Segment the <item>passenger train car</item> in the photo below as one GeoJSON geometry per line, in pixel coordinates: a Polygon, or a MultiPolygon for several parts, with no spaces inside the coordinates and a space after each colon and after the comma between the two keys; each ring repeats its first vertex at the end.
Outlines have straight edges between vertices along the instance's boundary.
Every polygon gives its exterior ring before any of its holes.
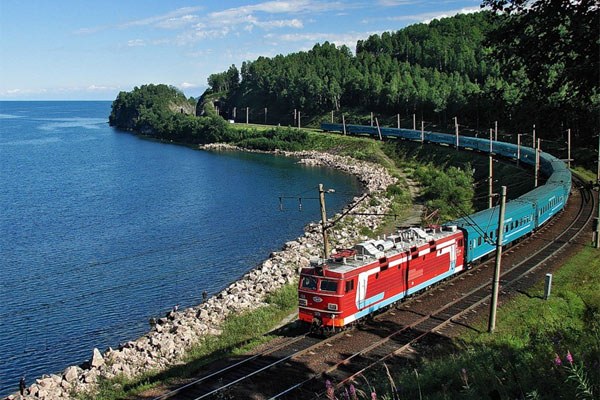
{"type": "MultiPolygon", "coordinates": [[[[320,331],[333,331],[343,328],[372,313],[463,270],[466,266],[479,260],[495,251],[498,234],[499,207],[493,207],[450,222],[441,227],[415,228],[400,231],[382,240],[373,240],[357,244],[354,248],[339,251],[326,260],[316,260],[301,271],[299,286],[299,319],[320,331]]],[[[502,245],[508,245],[532,233],[565,207],[571,188],[571,172],[562,161],[547,153],[539,152],[539,170],[546,178],[545,184],[507,203],[505,213],[502,245]]],[[[453,146],[457,145],[456,136],[446,134],[405,129],[385,128],[378,129],[370,126],[322,123],[321,127],[325,131],[364,135],[387,137],[453,146]]],[[[494,154],[533,167],[536,163],[536,149],[480,138],[458,136],[458,148],[494,154]]]]}

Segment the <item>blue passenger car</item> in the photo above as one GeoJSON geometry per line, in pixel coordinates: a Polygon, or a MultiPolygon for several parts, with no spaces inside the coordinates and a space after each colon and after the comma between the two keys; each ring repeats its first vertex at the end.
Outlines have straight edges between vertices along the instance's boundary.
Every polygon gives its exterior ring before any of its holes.
{"type": "Polygon", "coordinates": [[[564,186],[552,184],[546,184],[535,189],[519,197],[518,200],[532,203],[535,208],[535,226],[540,227],[552,217],[564,208],[567,198],[565,197],[564,186]]]}
{"type": "MultiPolygon", "coordinates": [[[[571,172],[562,161],[547,153],[541,151],[539,161],[540,173],[547,178],[547,183],[518,198],[507,203],[505,213],[505,222],[503,228],[503,245],[509,244],[528,234],[564,208],[570,194],[571,186],[571,172]]],[[[498,230],[498,218],[499,206],[491,209],[481,211],[448,223],[447,225],[456,225],[463,230],[466,238],[466,261],[471,262],[479,259],[495,250],[498,230]]],[[[416,130],[389,128],[380,128],[381,136],[416,140],[452,146],[456,146],[456,136],[426,131],[422,133],[416,130]]],[[[536,163],[536,152],[533,148],[509,143],[493,141],[491,150],[493,154],[519,161],[523,164],[533,167],[536,163]]],[[[459,147],[476,150],[486,153],[490,151],[490,143],[488,139],[459,136],[459,147]]],[[[356,125],[346,125],[346,132],[350,134],[365,134],[378,137],[379,132],[376,127],[356,125]]],[[[322,130],[342,132],[344,127],[340,124],[322,123],[322,130]]]]}
{"type": "MultiPolygon", "coordinates": [[[[462,229],[465,235],[466,241],[465,249],[467,262],[475,261],[488,254],[494,251],[496,247],[498,228],[499,206],[489,209],[483,210],[469,216],[448,223],[447,225],[455,225],[462,229]]],[[[535,209],[532,203],[524,201],[517,201],[506,203],[503,237],[503,245],[510,243],[526,235],[535,229],[535,209]]]]}

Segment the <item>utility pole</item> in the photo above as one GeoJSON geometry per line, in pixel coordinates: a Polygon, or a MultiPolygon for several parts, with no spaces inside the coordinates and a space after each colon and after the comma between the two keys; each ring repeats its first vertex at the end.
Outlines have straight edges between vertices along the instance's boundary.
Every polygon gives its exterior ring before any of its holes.
{"type": "MultiPolygon", "coordinates": [[[[327,225],[327,221],[325,203],[325,195],[324,197],[325,192],[323,186],[323,184],[319,184],[319,195],[320,205],[322,224],[322,231],[324,246],[324,259],[327,259],[330,253],[328,240],[327,225]]],[[[327,193],[333,192],[333,189],[329,189],[327,193]]]]}
{"type": "Polygon", "coordinates": [[[488,204],[488,208],[492,208],[493,204],[493,159],[492,154],[493,150],[492,133],[492,129],[490,129],[490,141],[489,162],[489,177],[488,188],[489,186],[488,195],[489,199],[488,204]]]}
{"type": "Polygon", "coordinates": [[[266,106],[264,109],[264,123],[266,126],[267,122],[267,115],[268,109],[266,106]]]}
{"type": "Polygon", "coordinates": [[[502,244],[504,228],[504,218],[506,198],[506,186],[502,186],[501,197],[501,201],[499,211],[498,232],[497,236],[495,265],[493,282],[492,283],[492,295],[490,305],[490,311],[488,327],[488,332],[493,333],[496,321],[496,313],[498,297],[502,249],[502,244]]]}
{"type": "Polygon", "coordinates": [[[494,140],[497,141],[498,141],[498,121],[495,121],[495,128],[494,133],[495,131],[494,140]]]}
{"type": "Polygon", "coordinates": [[[379,137],[380,141],[383,141],[382,136],[380,128],[378,121],[378,120],[376,117],[375,120],[376,124],[379,137]]]}
{"type": "Polygon", "coordinates": [[[568,151],[567,158],[568,168],[571,168],[571,131],[570,127],[567,131],[567,136],[568,151]]]}
{"type": "Polygon", "coordinates": [[[235,122],[236,118],[236,111],[237,107],[234,107],[233,110],[233,119],[235,122]]]}
{"type": "Polygon", "coordinates": [[[533,133],[532,148],[534,148],[535,150],[536,144],[536,136],[535,123],[533,126],[533,131],[532,135],[533,133]]]}
{"type": "Polygon", "coordinates": [[[457,117],[454,117],[455,123],[455,128],[456,144],[456,148],[458,151],[459,147],[459,129],[458,124],[457,117]]]}
{"type": "Polygon", "coordinates": [[[342,120],[343,130],[343,134],[346,135],[346,130],[345,117],[343,113],[342,114],[342,120]]]}
{"type": "Polygon", "coordinates": [[[421,124],[421,143],[425,142],[424,141],[424,122],[422,119],[421,124]]]}
{"type": "Polygon", "coordinates": [[[302,128],[301,127],[301,113],[299,110],[297,113],[298,125],[298,129],[302,128]]]}
{"type": "Polygon", "coordinates": [[[249,107],[246,107],[246,124],[250,123],[249,122],[249,107]]]}
{"type": "Polygon", "coordinates": [[[397,128],[400,129],[400,115],[398,112],[397,117],[397,128]]]}
{"type": "Polygon", "coordinates": [[[334,112],[332,109],[331,114],[331,123],[335,122],[334,121],[334,112]]]}
{"type": "Polygon", "coordinates": [[[416,130],[416,114],[413,113],[413,130],[416,130]]]}
{"type": "Polygon", "coordinates": [[[293,113],[294,117],[294,125],[298,124],[297,123],[297,111],[295,108],[293,113]]]}
{"type": "Polygon", "coordinates": [[[520,159],[520,154],[521,136],[523,134],[517,134],[517,165],[519,165],[520,159]]]}
{"type": "Polygon", "coordinates": [[[540,151],[541,141],[538,137],[537,142],[537,146],[535,150],[535,170],[534,172],[535,176],[534,183],[534,187],[538,187],[539,170],[540,156],[540,151]]]}

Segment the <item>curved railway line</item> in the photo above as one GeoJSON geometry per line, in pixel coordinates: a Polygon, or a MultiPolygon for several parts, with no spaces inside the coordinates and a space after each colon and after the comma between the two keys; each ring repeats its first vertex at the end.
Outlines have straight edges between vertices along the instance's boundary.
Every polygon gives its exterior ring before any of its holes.
{"type": "MultiPolygon", "coordinates": [[[[359,327],[322,340],[308,335],[282,339],[280,344],[261,353],[228,362],[224,366],[155,399],[212,399],[216,398],[281,399],[303,399],[325,397],[325,379],[339,386],[351,381],[368,369],[389,358],[412,349],[416,344],[428,337],[435,336],[447,328],[465,324],[469,316],[482,312],[491,294],[492,259],[431,289],[403,303],[359,327]]],[[[531,237],[507,249],[503,261],[501,280],[503,292],[519,290],[537,281],[544,272],[539,267],[555,257],[578,239],[589,225],[595,211],[595,200],[591,190],[580,182],[567,207],[561,214],[531,237]],[[538,248],[532,253],[531,248],[538,248]]]]}

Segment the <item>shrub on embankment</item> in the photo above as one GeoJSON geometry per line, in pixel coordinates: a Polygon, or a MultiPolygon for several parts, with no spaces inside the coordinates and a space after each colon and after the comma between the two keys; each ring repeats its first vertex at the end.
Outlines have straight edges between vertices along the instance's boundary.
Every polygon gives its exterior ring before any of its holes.
{"type": "Polygon", "coordinates": [[[414,359],[389,366],[389,374],[382,368],[367,375],[357,386],[368,392],[371,387],[383,399],[559,399],[597,399],[600,395],[600,295],[597,290],[600,279],[600,251],[589,247],[568,260],[562,268],[554,273],[551,297],[543,301],[543,282],[507,301],[498,311],[495,334],[486,333],[486,315],[450,347],[447,343],[417,346],[414,359]]]}

